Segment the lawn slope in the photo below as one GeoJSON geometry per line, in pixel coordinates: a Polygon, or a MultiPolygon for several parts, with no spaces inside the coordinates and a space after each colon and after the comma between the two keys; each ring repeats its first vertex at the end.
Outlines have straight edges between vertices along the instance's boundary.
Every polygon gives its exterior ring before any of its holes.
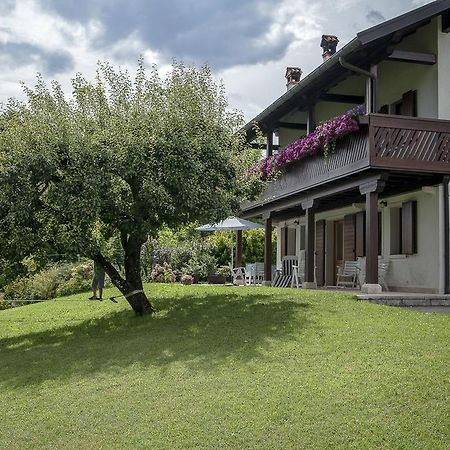
{"type": "Polygon", "coordinates": [[[268,288],[196,287],[148,285],[147,290],[159,311],[155,317],[134,317],[125,302],[88,302],[84,294],[0,312],[0,449],[89,449],[93,448],[150,449],[302,449],[348,448],[363,449],[445,449],[450,441],[449,387],[450,335],[450,317],[358,302],[347,294],[268,288]]]}

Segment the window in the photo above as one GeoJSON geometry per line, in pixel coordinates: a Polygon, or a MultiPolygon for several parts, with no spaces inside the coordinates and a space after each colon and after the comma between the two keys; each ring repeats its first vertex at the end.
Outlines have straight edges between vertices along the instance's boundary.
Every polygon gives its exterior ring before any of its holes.
{"type": "Polygon", "coordinates": [[[401,115],[406,116],[417,117],[417,90],[411,90],[406,92],[402,96],[402,98],[394,102],[389,105],[386,104],[381,106],[378,112],[382,114],[401,115]]]}
{"type": "Polygon", "coordinates": [[[417,201],[409,201],[402,203],[402,207],[390,208],[390,254],[393,255],[400,254],[409,255],[417,253],[417,201]]]}

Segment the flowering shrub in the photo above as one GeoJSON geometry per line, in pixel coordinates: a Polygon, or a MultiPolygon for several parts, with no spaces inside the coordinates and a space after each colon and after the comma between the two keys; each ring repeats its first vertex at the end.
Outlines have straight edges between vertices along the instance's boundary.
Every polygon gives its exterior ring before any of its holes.
{"type": "Polygon", "coordinates": [[[184,285],[191,285],[193,283],[194,279],[191,275],[185,274],[181,276],[181,283],[184,285]]]}
{"type": "Polygon", "coordinates": [[[359,115],[364,114],[365,106],[362,105],[347,112],[341,116],[329,120],[321,124],[311,133],[295,141],[287,146],[278,154],[264,159],[260,166],[261,177],[266,179],[274,176],[277,170],[285,166],[294,161],[297,161],[309,155],[314,155],[321,151],[326,155],[335,148],[336,141],[348,134],[359,130],[359,123],[358,119],[359,115]]]}
{"type": "Polygon", "coordinates": [[[176,277],[172,269],[169,264],[165,263],[163,265],[157,264],[154,267],[151,273],[150,278],[151,282],[172,283],[176,281],[176,277]]]}

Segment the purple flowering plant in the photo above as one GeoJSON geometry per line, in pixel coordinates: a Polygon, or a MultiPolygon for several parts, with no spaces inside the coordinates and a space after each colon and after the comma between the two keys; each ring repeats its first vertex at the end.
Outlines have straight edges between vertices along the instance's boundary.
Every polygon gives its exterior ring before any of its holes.
{"type": "Polygon", "coordinates": [[[365,105],[361,105],[348,111],[342,115],[324,122],[317,127],[313,132],[293,142],[287,146],[279,153],[270,157],[265,158],[261,163],[259,169],[262,178],[267,180],[276,176],[280,169],[295,161],[300,160],[306,156],[319,154],[321,151],[326,159],[327,155],[335,149],[336,141],[348,134],[359,130],[359,116],[365,114],[365,105]]]}

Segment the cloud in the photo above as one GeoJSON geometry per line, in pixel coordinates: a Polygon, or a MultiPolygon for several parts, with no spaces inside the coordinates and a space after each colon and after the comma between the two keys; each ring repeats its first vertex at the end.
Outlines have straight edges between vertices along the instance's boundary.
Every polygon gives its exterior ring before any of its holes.
{"type": "Polygon", "coordinates": [[[25,43],[8,42],[0,45],[0,60],[3,66],[10,69],[33,64],[38,68],[36,69],[46,75],[52,76],[61,73],[63,73],[73,68],[74,62],[70,53],[64,50],[60,50],[48,51],[36,45],[25,43]]]}
{"type": "Polygon", "coordinates": [[[368,22],[373,24],[377,24],[386,20],[382,13],[376,10],[372,9],[366,14],[366,18],[368,22]]]}
{"type": "MultiPolygon", "coordinates": [[[[270,0],[224,0],[220,1],[204,0],[170,0],[160,1],[134,0],[95,0],[41,0],[41,6],[70,22],[81,24],[94,21],[101,25],[101,32],[93,44],[98,49],[107,49],[132,36],[141,41],[143,48],[156,49],[168,61],[174,57],[199,64],[208,63],[214,70],[241,64],[251,64],[278,59],[285,54],[290,44],[298,38],[298,31],[304,28],[307,34],[311,19],[306,14],[309,9],[306,1],[296,1],[295,14],[285,14],[285,6],[291,2],[281,1],[276,8],[270,0]],[[302,8],[305,13],[299,18],[302,8]]],[[[130,59],[136,60],[138,53],[135,48],[127,54],[130,59]]]]}

